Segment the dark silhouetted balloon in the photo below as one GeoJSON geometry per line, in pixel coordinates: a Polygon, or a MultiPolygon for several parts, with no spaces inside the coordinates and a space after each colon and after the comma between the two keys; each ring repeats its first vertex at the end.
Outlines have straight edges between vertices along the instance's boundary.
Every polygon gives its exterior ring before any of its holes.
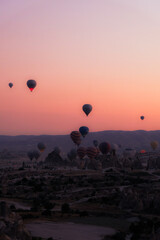
{"type": "Polygon", "coordinates": [[[71,149],[69,153],[67,154],[68,158],[72,161],[77,157],[77,151],[75,149],[71,149]]]}
{"type": "Polygon", "coordinates": [[[86,154],[86,148],[84,147],[80,147],[77,149],[77,153],[80,159],[83,159],[86,154]]]}
{"type": "Polygon", "coordinates": [[[140,119],[143,120],[144,120],[145,117],[144,116],[140,116],[140,119]]]}
{"type": "Polygon", "coordinates": [[[8,84],[11,89],[13,87],[13,83],[9,82],[11,83],[8,84]]]}
{"type": "Polygon", "coordinates": [[[73,157],[76,158],[77,154],[77,153],[76,149],[71,149],[71,151],[70,152],[73,157]]]}
{"type": "Polygon", "coordinates": [[[40,142],[40,144],[39,142],[37,146],[41,153],[42,152],[44,151],[46,147],[44,143],[42,142],[40,142]]]}
{"type": "Polygon", "coordinates": [[[54,149],[55,152],[59,155],[61,151],[61,149],[60,148],[56,146],[54,149]]]}
{"type": "Polygon", "coordinates": [[[36,81],[31,79],[32,80],[28,80],[27,83],[27,85],[31,92],[32,92],[34,88],[35,88],[37,84],[36,81]]]}
{"type": "Polygon", "coordinates": [[[93,140],[93,144],[96,148],[97,147],[99,143],[98,144],[98,140],[93,140]]]}
{"type": "Polygon", "coordinates": [[[92,158],[96,157],[97,153],[97,148],[95,147],[88,147],[86,153],[86,154],[90,159],[94,159],[92,158]]]}
{"type": "Polygon", "coordinates": [[[80,145],[81,141],[81,135],[79,131],[72,131],[70,135],[71,138],[74,143],[78,146],[80,145]]]}
{"type": "Polygon", "coordinates": [[[100,142],[99,148],[102,154],[107,154],[110,150],[111,149],[110,144],[106,142],[102,142],[101,144],[100,142]]]}
{"type": "Polygon", "coordinates": [[[150,144],[153,150],[156,150],[158,146],[159,145],[157,141],[152,141],[150,144]]]}
{"type": "Polygon", "coordinates": [[[34,159],[33,151],[29,151],[27,154],[27,155],[32,162],[33,157],[34,159]]]}
{"type": "Polygon", "coordinates": [[[83,126],[79,128],[79,131],[84,138],[88,133],[89,131],[89,128],[85,126],[83,126]]]}
{"type": "Polygon", "coordinates": [[[89,104],[85,104],[85,106],[84,104],[82,108],[86,115],[88,116],[89,114],[92,110],[92,106],[89,104]]]}
{"type": "Polygon", "coordinates": [[[33,152],[33,157],[37,160],[40,156],[40,155],[39,151],[35,150],[33,152]]]}

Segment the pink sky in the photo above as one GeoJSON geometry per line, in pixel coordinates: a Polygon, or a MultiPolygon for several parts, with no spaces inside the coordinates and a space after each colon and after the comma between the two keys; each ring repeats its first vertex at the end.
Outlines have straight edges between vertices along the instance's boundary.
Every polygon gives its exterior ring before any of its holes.
{"type": "Polygon", "coordinates": [[[160,129],[160,113],[159,109],[160,97],[160,49],[159,45],[160,41],[160,4],[159,0],[137,0],[131,1],[123,0],[28,0],[0,0],[0,69],[1,81],[0,116],[1,121],[0,134],[8,134],[12,135],[23,134],[67,134],[83,125],[89,127],[90,131],[111,130],[134,130],[138,129],[153,130],[160,129]],[[84,103],[91,103],[94,109],[87,119],[81,109],[84,103]],[[27,79],[34,79],[38,82],[36,88],[31,94],[26,86],[27,79]],[[13,82],[14,86],[11,90],[8,86],[8,82],[13,82]],[[138,118],[143,114],[146,118],[143,122],[138,118]]]}

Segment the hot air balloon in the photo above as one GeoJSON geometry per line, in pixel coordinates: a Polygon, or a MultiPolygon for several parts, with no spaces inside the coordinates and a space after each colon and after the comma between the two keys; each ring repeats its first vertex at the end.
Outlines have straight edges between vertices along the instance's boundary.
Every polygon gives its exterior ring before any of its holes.
{"type": "Polygon", "coordinates": [[[126,157],[133,158],[135,156],[136,152],[136,150],[131,148],[126,148],[123,152],[123,156],[126,157]]]}
{"type": "Polygon", "coordinates": [[[46,147],[44,143],[42,142],[40,142],[40,144],[39,142],[37,146],[41,153],[42,152],[44,151],[46,147]]]}
{"type": "Polygon", "coordinates": [[[117,144],[113,143],[112,145],[111,143],[111,152],[113,155],[114,156],[115,156],[117,151],[119,148],[117,144]]]}
{"type": "Polygon", "coordinates": [[[95,147],[88,147],[86,151],[86,155],[91,159],[94,159],[92,158],[96,157],[97,153],[97,148],[95,147]]]}
{"type": "Polygon", "coordinates": [[[71,149],[69,153],[67,155],[71,162],[72,161],[77,157],[77,151],[75,149],[71,149]]]}
{"type": "Polygon", "coordinates": [[[39,151],[35,150],[33,152],[33,158],[35,158],[37,160],[40,156],[40,155],[39,151]]]}
{"type": "Polygon", "coordinates": [[[31,79],[32,80],[28,80],[27,83],[27,85],[31,92],[32,92],[34,88],[35,88],[37,84],[36,81],[31,79]]]}
{"type": "Polygon", "coordinates": [[[80,147],[77,149],[77,153],[80,159],[83,159],[86,154],[86,148],[84,147],[80,147]]]}
{"type": "Polygon", "coordinates": [[[111,150],[113,150],[117,151],[119,148],[120,147],[116,144],[114,143],[109,146],[111,146],[111,150]]]}
{"type": "Polygon", "coordinates": [[[96,147],[98,147],[98,143],[99,145],[98,140],[93,140],[93,145],[96,147]]]}
{"type": "Polygon", "coordinates": [[[89,128],[85,126],[83,126],[79,128],[79,131],[84,138],[88,133],[89,131],[89,128]]]}
{"type": "Polygon", "coordinates": [[[157,141],[152,141],[150,144],[153,150],[156,150],[158,146],[159,145],[157,141]]]}
{"type": "Polygon", "coordinates": [[[86,115],[88,116],[89,114],[92,110],[92,106],[89,104],[85,104],[85,106],[84,104],[82,108],[86,115]]]}
{"type": "Polygon", "coordinates": [[[140,116],[140,119],[143,120],[144,120],[145,117],[144,116],[140,116]]]}
{"type": "Polygon", "coordinates": [[[27,155],[32,162],[33,157],[34,159],[33,151],[29,151],[27,154],[27,155]]]}
{"type": "Polygon", "coordinates": [[[11,89],[13,87],[13,83],[9,82],[11,83],[8,84],[11,89]]]}
{"type": "Polygon", "coordinates": [[[72,131],[70,135],[71,138],[74,143],[78,146],[80,145],[81,141],[81,135],[79,131],[72,131]]]}
{"type": "Polygon", "coordinates": [[[111,148],[110,144],[106,142],[102,142],[101,144],[100,142],[99,148],[102,154],[107,154],[110,150],[111,148]]]}
{"type": "Polygon", "coordinates": [[[56,146],[54,149],[55,152],[59,155],[61,151],[61,149],[60,148],[56,146]]]}
{"type": "Polygon", "coordinates": [[[143,153],[141,154],[146,153],[146,150],[142,150],[144,149],[140,150],[140,153],[143,153]]]}

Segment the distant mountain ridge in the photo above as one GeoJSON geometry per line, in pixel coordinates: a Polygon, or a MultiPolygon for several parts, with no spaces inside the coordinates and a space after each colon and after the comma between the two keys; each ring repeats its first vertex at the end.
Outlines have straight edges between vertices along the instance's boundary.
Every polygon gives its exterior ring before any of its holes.
{"type": "MultiPolygon", "coordinates": [[[[82,138],[82,144],[80,145],[87,146],[92,146],[93,144],[93,140],[96,139],[100,142],[105,141],[109,142],[110,143],[115,143],[120,144],[123,148],[130,147],[135,148],[139,150],[142,149],[151,150],[150,143],[150,142],[155,140],[159,142],[160,144],[160,130],[152,131],[137,130],[135,131],[122,131],[110,130],[108,131],[92,132],[87,135],[83,140],[82,138]]],[[[45,143],[47,147],[46,151],[49,152],[53,150],[55,146],[59,146],[62,150],[64,152],[68,152],[71,148],[75,148],[75,146],[72,141],[69,135],[22,135],[14,136],[0,135],[0,151],[4,150],[2,149],[7,149],[13,151],[28,151],[28,150],[37,148],[37,144],[40,142],[44,142],[45,143]]]]}

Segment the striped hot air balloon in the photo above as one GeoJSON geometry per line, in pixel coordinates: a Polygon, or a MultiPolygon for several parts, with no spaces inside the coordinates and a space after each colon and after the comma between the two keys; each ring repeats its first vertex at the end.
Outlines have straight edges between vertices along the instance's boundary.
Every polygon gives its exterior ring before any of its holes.
{"type": "Polygon", "coordinates": [[[81,141],[81,135],[79,131],[72,131],[70,135],[71,138],[74,143],[78,146],[80,145],[81,141]]]}
{"type": "Polygon", "coordinates": [[[97,153],[97,148],[95,147],[88,147],[86,153],[86,154],[90,159],[94,159],[92,158],[96,157],[97,153]]]}
{"type": "Polygon", "coordinates": [[[77,149],[77,153],[80,159],[83,159],[86,154],[86,148],[84,147],[80,147],[77,149]]]}

